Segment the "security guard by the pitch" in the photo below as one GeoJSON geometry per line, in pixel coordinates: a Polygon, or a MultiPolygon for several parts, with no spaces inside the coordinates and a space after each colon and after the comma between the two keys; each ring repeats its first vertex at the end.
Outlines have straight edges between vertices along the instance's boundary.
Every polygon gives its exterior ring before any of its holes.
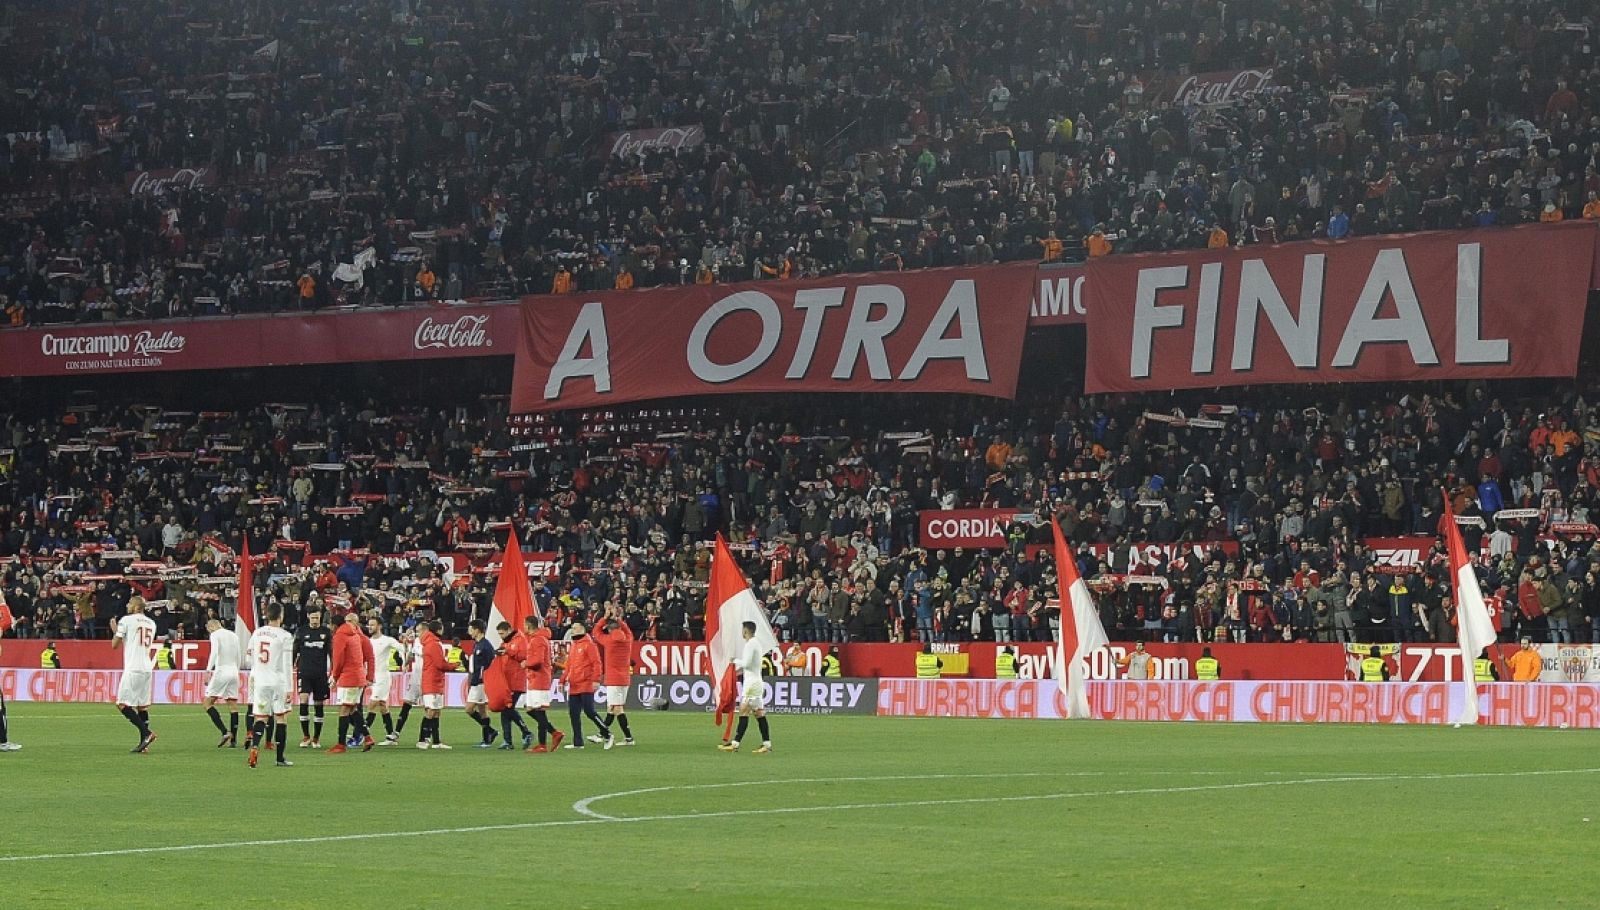
{"type": "Polygon", "coordinates": [[[1369,650],[1369,656],[1361,661],[1360,668],[1360,680],[1364,682],[1382,682],[1390,680],[1391,674],[1387,663],[1380,655],[1380,647],[1372,646],[1369,650]]]}

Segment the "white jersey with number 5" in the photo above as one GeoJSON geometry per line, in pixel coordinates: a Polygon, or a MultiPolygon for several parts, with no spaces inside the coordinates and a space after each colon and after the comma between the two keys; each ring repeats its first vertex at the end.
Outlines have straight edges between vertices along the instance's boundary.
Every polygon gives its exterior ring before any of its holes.
{"type": "Polygon", "coordinates": [[[155,622],[143,613],[126,615],[117,622],[116,636],[122,638],[123,666],[124,672],[137,673],[151,673],[154,669],[154,660],[153,649],[157,628],[155,622]]]}
{"type": "Polygon", "coordinates": [[[290,685],[293,665],[293,636],[281,627],[261,626],[252,633],[248,647],[248,654],[252,688],[263,685],[269,685],[286,691],[290,685]]]}

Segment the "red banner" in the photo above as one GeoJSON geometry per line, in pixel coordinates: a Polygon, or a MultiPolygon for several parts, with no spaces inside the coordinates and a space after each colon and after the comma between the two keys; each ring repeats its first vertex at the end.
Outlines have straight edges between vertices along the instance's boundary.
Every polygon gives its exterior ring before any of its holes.
{"type": "Polygon", "coordinates": [[[980,508],[957,510],[924,510],[919,513],[919,546],[931,550],[958,548],[1003,548],[1007,546],[1006,536],[1013,519],[1020,513],[1017,509],[980,508]]]}
{"type": "Polygon", "coordinates": [[[1386,538],[1371,537],[1363,539],[1362,543],[1372,556],[1372,567],[1375,571],[1390,574],[1409,574],[1421,572],[1426,566],[1431,549],[1438,543],[1438,538],[1431,536],[1410,536],[1406,537],[1386,538]]]}
{"type": "Polygon", "coordinates": [[[598,157],[612,156],[626,158],[638,155],[648,151],[674,151],[696,148],[704,142],[705,136],[703,126],[696,124],[687,126],[639,129],[608,134],[597,149],[598,157]]]}
{"type": "Polygon", "coordinates": [[[512,392],[513,412],[543,411],[691,395],[767,392],[888,392],[967,393],[1008,399],[1014,395],[1035,268],[1033,264],[673,288],[661,291],[622,291],[528,298],[522,308],[522,328],[512,392]]]}
{"type": "Polygon", "coordinates": [[[519,308],[513,305],[480,304],[459,306],[370,309],[301,315],[224,317],[120,324],[92,328],[48,327],[0,331],[0,376],[42,376],[233,368],[513,354],[519,308]]]}
{"type": "Polygon", "coordinates": [[[1574,375],[1595,246],[1596,224],[1573,222],[1485,231],[1458,231],[1169,254],[1106,257],[1088,265],[1089,358],[1085,386],[1093,393],[1289,383],[1405,381],[1574,375]]]}

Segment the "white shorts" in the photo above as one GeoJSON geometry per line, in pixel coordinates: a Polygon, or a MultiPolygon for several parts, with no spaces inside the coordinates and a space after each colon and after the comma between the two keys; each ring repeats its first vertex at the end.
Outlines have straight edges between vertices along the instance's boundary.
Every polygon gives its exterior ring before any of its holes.
{"type": "Polygon", "coordinates": [[[153,681],[153,672],[123,671],[119,685],[116,702],[120,706],[143,708],[150,706],[152,701],[153,681]]]}
{"type": "Polygon", "coordinates": [[[764,686],[759,680],[753,683],[745,685],[741,691],[737,707],[742,710],[756,711],[764,710],[764,686]]]}
{"type": "Polygon", "coordinates": [[[629,690],[629,686],[611,686],[609,685],[605,687],[605,702],[608,706],[614,706],[625,707],[629,690]]]}
{"type": "Polygon", "coordinates": [[[369,700],[373,702],[381,702],[388,703],[392,687],[392,677],[385,675],[375,679],[374,683],[370,689],[369,700]]]}
{"type": "Polygon", "coordinates": [[[237,701],[240,689],[239,674],[237,670],[221,670],[213,673],[206,686],[205,697],[232,701],[237,701]]]}
{"type": "Polygon", "coordinates": [[[470,686],[466,698],[467,704],[486,704],[488,701],[483,685],[470,686]]]}
{"type": "Polygon", "coordinates": [[[416,704],[420,701],[421,695],[421,674],[420,669],[407,674],[407,682],[404,700],[409,703],[416,704]]]}
{"type": "Polygon", "coordinates": [[[277,716],[287,714],[290,709],[290,699],[285,687],[269,684],[256,685],[252,683],[250,690],[253,715],[257,717],[277,716]]]}
{"type": "Polygon", "coordinates": [[[550,690],[546,689],[539,691],[530,691],[523,694],[518,702],[518,707],[523,710],[541,710],[549,707],[552,701],[550,690]]]}
{"type": "Polygon", "coordinates": [[[441,692],[431,694],[420,694],[418,703],[424,710],[437,711],[442,710],[444,706],[444,696],[441,692]]]}
{"type": "Polygon", "coordinates": [[[360,706],[362,703],[362,694],[365,687],[352,688],[340,687],[337,691],[337,703],[341,706],[360,706]]]}

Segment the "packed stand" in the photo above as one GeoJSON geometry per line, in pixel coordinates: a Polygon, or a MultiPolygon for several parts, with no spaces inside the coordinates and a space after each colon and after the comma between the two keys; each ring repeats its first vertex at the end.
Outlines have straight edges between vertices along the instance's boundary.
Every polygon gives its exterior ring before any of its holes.
{"type": "Polygon", "coordinates": [[[74,0],[12,24],[0,116],[15,127],[0,145],[0,295],[6,325],[242,312],[758,279],[1353,235],[1600,217],[1600,71],[1592,3],[1489,1],[1430,9],[1344,0],[1316,5],[1139,0],[1125,5],[929,0],[787,4],[769,0],[492,3],[488,0],[354,0],[341,4],[224,0],[186,13],[158,0],[116,5],[74,0]],[[1185,82],[1185,74],[1219,73],[1226,81],[1185,82]]]}
{"type": "Polygon", "coordinates": [[[1046,517],[1057,517],[1116,637],[1179,640],[1454,640],[1443,553],[1430,541],[1409,564],[1367,549],[1367,537],[1436,536],[1446,489],[1508,637],[1519,631],[1552,641],[1600,639],[1600,568],[1592,551],[1600,424],[1592,387],[1473,383],[1425,394],[1375,386],[1250,394],[1223,405],[1181,395],[1157,411],[1120,399],[1038,397],[1007,406],[964,399],[779,399],[746,406],[657,407],[507,420],[500,395],[445,409],[350,403],[269,404],[202,412],[107,404],[31,418],[12,414],[0,429],[0,582],[23,636],[101,637],[133,591],[155,601],[162,632],[193,635],[212,610],[231,617],[239,553],[255,554],[260,597],[284,603],[292,624],[310,608],[373,611],[395,627],[438,616],[457,628],[486,615],[508,526],[536,558],[537,599],[560,627],[610,603],[623,607],[640,638],[699,638],[712,537],[724,533],[784,636],[800,641],[1049,640],[1058,617],[1046,517]],[[1015,515],[1005,549],[930,551],[919,547],[918,510],[993,507],[1015,515]]]}

